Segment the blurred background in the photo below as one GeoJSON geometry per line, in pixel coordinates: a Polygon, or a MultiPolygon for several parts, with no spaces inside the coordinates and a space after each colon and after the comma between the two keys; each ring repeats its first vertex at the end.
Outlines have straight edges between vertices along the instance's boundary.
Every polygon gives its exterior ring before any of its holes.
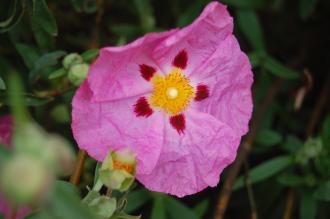
{"type": "MultiPolygon", "coordinates": [[[[244,137],[235,163],[224,171],[217,188],[209,188],[195,195],[179,199],[161,194],[149,192],[137,183],[128,195],[125,211],[146,219],[216,219],[225,218],[238,219],[247,218],[288,219],[292,218],[309,219],[330,219],[330,68],[326,66],[330,63],[330,0],[220,0],[227,5],[235,24],[234,35],[238,38],[242,50],[248,54],[253,67],[255,82],[253,86],[254,100],[254,113],[250,127],[250,132],[244,137]]],[[[1,0],[0,6],[0,115],[7,115],[14,109],[19,116],[19,107],[24,108],[44,131],[56,133],[67,139],[72,150],[78,151],[70,129],[71,100],[77,87],[84,78],[90,64],[97,55],[98,48],[126,44],[148,32],[161,31],[186,25],[192,22],[210,1],[206,0],[95,0],[76,0],[66,1],[44,0],[1,0]],[[76,53],[83,59],[73,68],[63,63],[63,59],[72,53],[76,53]],[[15,90],[15,81],[23,87],[15,90]],[[12,79],[10,75],[19,76],[12,79]],[[21,101],[17,104],[16,97],[21,101]],[[10,84],[14,84],[12,90],[10,84]]],[[[81,196],[87,193],[86,186],[92,184],[96,162],[87,157],[77,194],[81,196]]],[[[70,203],[66,205],[56,205],[59,211],[79,211],[79,207],[70,203]]],[[[67,212],[65,216],[56,218],[84,218],[71,212],[67,212]]],[[[67,194],[54,201],[58,204],[70,200],[67,194]]],[[[62,181],[67,181],[69,177],[62,177],[62,181]]]]}

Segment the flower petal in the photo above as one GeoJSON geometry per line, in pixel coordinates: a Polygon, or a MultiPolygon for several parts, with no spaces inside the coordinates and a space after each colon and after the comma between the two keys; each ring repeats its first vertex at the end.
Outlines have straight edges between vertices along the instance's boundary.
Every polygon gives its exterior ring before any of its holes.
{"type": "Polygon", "coordinates": [[[177,114],[179,115],[171,116],[169,120],[171,125],[172,125],[172,127],[176,129],[179,134],[180,134],[184,133],[185,127],[185,118],[183,114],[177,114]]]}
{"type": "Polygon", "coordinates": [[[248,123],[251,117],[253,105],[252,100],[251,87],[253,80],[253,76],[250,63],[247,56],[240,50],[238,42],[232,34],[219,44],[218,48],[208,60],[201,66],[192,72],[189,79],[194,82],[201,82],[209,87],[210,92],[208,98],[199,103],[193,103],[193,107],[197,108],[201,111],[212,115],[232,128],[240,135],[245,134],[248,130],[248,123]]]}
{"type": "Polygon", "coordinates": [[[209,90],[208,86],[203,84],[198,84],[196,88],[195,101],[201,101],[209,97],[209,90]]]}
{"type": "Polygon", "coordinates": [[[193,194],[200,191],[208,186],[216,186],[219,181],[219,176],[223,169],[234,160],[240,139],[232,129],[212,116],[207,114],[192,110],[185,112],[186,120],[186,128],[184,134],[178,134],[176,130],[169,126],[171,124],[166,124],[164,143],[160,157],[156,166],[150,174],[138,174],[137,179],[149,189],[154,191],[163,192],[182,197],[186,195],[193,194]]]}
{"type": "Polygon", "coordinates": [[[130,147],[137,156],[137,173],[148,173],[153,169],[158,159],[162,146],[163,138],[164,118],[161,113],[154,113],[147,118],[143,117],[137,117],[134,112],[134,105],[138,98],[128,98],[123,100],[100,102],[98,103],[92,102],[92,93],[86,80],[80,87],[73,99],[72,108],[72,128],[74,137],[80,148],[86,150],[88,154],[97,160],[102,161],[107,154],[109,149],[116,150],[121,148],[130,147]]]}
{"type": "Polygon", "coordinates": [[[143,78],[140,71],[140,66],[144,65],[152,67],[159,71],[157,68],[158,64],[151,58],[153,49],[165,38],[173,34],[176,30],[159,33],[151,33],[125,46],[117,47],[108,47],[101,49],[100,54],[96,61],[92,64],[89,72],[88,79],[93,95],[93,101],[106,101],[120,99],[138,95],[142,95],[151,91],[152,89],[150,83],[143,78]]]}
{"type": "Polygon", "coordinates": [[[187,65],[184,73],[188,76],[191,71],[199,66],[215,51],[218,44],[220,42],[233,32],[233,21],[225,6],[217,2],[213,2],[208,4],[200,16],[190,25],[178,31],[167,38],[157,46],[154,52],[154,60],[157,60],[163,72],[169,72],[172,67],[172,61],[181,51],[185,51],[187,56],[187,64],[185,61],[183,66],[187,65]]]}

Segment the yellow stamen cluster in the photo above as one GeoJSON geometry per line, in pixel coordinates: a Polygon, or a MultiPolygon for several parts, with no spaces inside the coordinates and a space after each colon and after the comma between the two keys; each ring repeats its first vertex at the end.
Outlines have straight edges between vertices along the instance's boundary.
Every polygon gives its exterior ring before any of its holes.
{"type": "Polygon", "coordinates": [[[153,91],[149,101],[152,106],[162,108],[166,112],[172,115],[175,115],[180,113],[187,108],[191,100],[194,96],[194,88],[190,84],[188,79],[181,73],[181,69],[175,67],[168,75],[164,76],[159,75],[155,75],[151,80],[153,87],[153,91]]]}

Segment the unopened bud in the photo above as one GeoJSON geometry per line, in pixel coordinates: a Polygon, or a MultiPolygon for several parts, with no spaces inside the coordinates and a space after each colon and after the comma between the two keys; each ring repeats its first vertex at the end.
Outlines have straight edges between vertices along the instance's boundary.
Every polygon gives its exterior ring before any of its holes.
{"type": "Polygon", "coordinates": [[[46,132],[40,127],[34,123],[29,123],[24,126],[19,130],[15,136],[14,141],[15,149],[18,154],[23,154],[32,156],[36,159],[40,160],[47,167],[49,172],[57,173],[62,176],[65,176],[71,173],[74,167],[75,157],[70,145],[68,141],[62,137],[58,135],[54,134],[50,134],[46,132]]]}
{"type": "Polygon", "coordinates": [[[64,58],[62,63],[64,68],[69,69],[71,66],[83,63],[83,59],[79,54],[75,53],[71,53],[69,54],[64,58]]]}
{"type": "Polygon", "coordinates": [[[0,187],[3,194],[12,202],[16,204],[27,204],[37,202],[43,199],[47,193],[50,187],[52,180],[52,176],[47,169],[40,160],[35,159],[31,156],[18,154],[20,155],[16,155],[4,163],[0,170],[1,174],[0,183],[0,187]]]}
{"type": "Polygon", "coordinates": [[[127,190],[130,187],[134,180],[135,170],[136,166],[136,162],[134,154],[127,148],[121,150],[115,151],[110,151],[106,158],[103,162],[99,172],[100,176],[100,180],[101,180],[103,184],[112,189],[123,191],[127,190]]]}
{"type": "Polygon", "coordinates": [[[53,151],[56,161],[56,171],[59,175],[64,176],[71,174],[74,168],[75,162],[75,156],[72,150],[68,141],[62,137],[54,134],[52,134],[48,137],[46,145],[53,151]]]}
{"type": "Polygon", "coordinates": [[[41,161],[51,169],[51,170],[55,168],[56,164],[56,157],[53,149],[47,145],[48,141],[48,133],[44,131],[41,127],[34,123],[28,123],[23,126],[15,133],[14,138],[14,144],[17,154],[24,154],[32,156],[41,161]]]}
{"type": "Polygon", "coordinates": [[[317,157],[322,153],[323,147],[321,139],[317,138],[309,138],[304,144],[304,145],[297,153],[295,158],[297,162],[303,165],[306,165],[310,159],[313,159],[317,157]]]}
{"type": "Polygon", "coordinates": [[[89,65],[85,63],[81,64],[79,64],[71,66],[69,70],[68,77],[68,78],[70,81],[72,83],[77,86],[81,84],[86,78],[88,73],[89,67],[89,65]]]}

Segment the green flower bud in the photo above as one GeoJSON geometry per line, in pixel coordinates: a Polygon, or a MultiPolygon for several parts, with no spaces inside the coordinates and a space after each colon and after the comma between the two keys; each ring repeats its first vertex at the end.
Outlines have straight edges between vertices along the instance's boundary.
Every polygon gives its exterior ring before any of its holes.
{"type": "Polygon", "coordinates": [[[68,69],[72,66],[83,63],[83,59],[79,54],[75,53],[71,53],[69,54],[64,58],[62,63],[64,67],[64,68],[68,69]]]}
{"type": "Polygon", "coordinates": [[[48,138],[45,146],[50,148],[49,149],[54,152],[53,153],[55,157],[56,167],[56,173],[62,176],[66,176],[71,174],[74,168],[75,162],[75,154],[74,154],[68,141],[62,137],[58,135],[54,134],[50,134],[48,138]]]}
{"type": "Polygon", "coordinates": [[[306,142],[304,146],[304,148],[306,155],[310,158],[314,158],[318,156],[322,151],[323,146],[322,143],[321,139],[317,138],[313,139],[314,138],[309,138],[306,142]]]}
{"type": "Polygon", "coordinates": [[[14,138],[14,145],[17,153],[22,154],[26,154],[32,156],[41,161],[51,169],[55,169],[56,163],[57,158],[52,148],[47,146],[48,138],[48,133],[44,131],[41,127],[34,123],[28,123],[23,126],[15,133],[14,138]]]}
{"type": "Polygon", "coordinates": [[[317,138],[309,138],[304,144],[304,146],[297,152],[296,157],[296,161],[301,164],[304,165],[306,165],[310,159],[312,159],[316,158],[321,155],[323,148],[323,147],[321,139],[317,138]]]}
{"type": "Polygon", "coordinates": [[[89,65],[85,63],[81,64],[79,64],[71,66],[68,73],[68,78],[70,81],[72,83],[77,86],[81,84],[85,79],[87,76],[89,68],[89,65]]]}
{"type": "Polygon", "coordinates": [[[60,136],[55,134],[50,134],[46,133],[43,129],[36,124],[30,123],[19,129],[17,133],[14,138],[14,143],[17,154],[24,154],[32,156],[36,159],[40,160],[44,165],[48,167],[48,171],[51,172],[56,173],[62,176],[65,176],[71,173],[74,167],[75,160],[75,156],[68,141],[60,136]]]}
{"type": "Polygon", "coordinates": [[[49,172],[42,162],[29,155],[18,154],[13,157],[4,163],[0,171],[1,176],[0,181],[0,187],[3,193],[12,203],[19,204],[28,204],[38,202],[44,199],[51,186],[53,176],[49,172]]]}
{"type": "Polygon", "coordinates": [[[99,174],[101,182],[109,188],[114,189],[121,191],[126,191],[130,187],[134,180],[136,164],[135,155],[127,148],[122,150],[116,151],[110,151],[108,155],[102,164],[99,174]]]}
{"type": "Polygon", "coordinates": [[[87,205],[91,210],[102,218],[107,218],[111,217],[116,210],[117,206],[117,203],[116,198],[112,198],[105,196],[101,196],[98,192],[91,190],[83,200],[83,203],[87,205]]]}

